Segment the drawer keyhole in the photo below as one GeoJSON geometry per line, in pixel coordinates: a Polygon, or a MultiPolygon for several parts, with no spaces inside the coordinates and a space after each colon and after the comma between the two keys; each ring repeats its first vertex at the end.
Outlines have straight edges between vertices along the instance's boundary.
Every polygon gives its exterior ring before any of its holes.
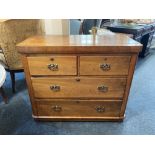
{"type": "Polygon", "coordinates": [[[80,78],[77,78],[76,81],[79,82],[80,82],[80,78]]]}
{"type": "Polygon", "coordinates": [[[51,61],[54,61],[54,58],[50,58],[51,61]]]}

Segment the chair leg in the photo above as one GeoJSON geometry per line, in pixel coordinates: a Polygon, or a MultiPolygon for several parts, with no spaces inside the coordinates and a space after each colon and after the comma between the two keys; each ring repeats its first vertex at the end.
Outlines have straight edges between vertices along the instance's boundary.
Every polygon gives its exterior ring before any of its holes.
{"type": "Polygon", "coordinates": [[[14,71],[10,71],[10,73],[12,84],[12,92],[15,93],[15,72],[14,71]]]}
{"type": "Polygon", "coordinates": [[[1,86],[0,90],[0,94],[1,94],[3,99],[6,104],[7,102],[7,98],[5,94],[4,90],[1,86]]]}

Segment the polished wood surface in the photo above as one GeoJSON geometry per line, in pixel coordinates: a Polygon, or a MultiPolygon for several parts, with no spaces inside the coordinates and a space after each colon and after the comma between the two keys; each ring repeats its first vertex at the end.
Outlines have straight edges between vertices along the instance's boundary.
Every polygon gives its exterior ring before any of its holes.
{"type": "Polygon", "coordinates": [[[27,58],[30,70],[30,74],[33,75],[76,75],[77,73],[77,57],[75,56],[36,56],[32,57],[32,56],[27,58]],[[57,70],[53,70],[48,67],[50,65],[56,65],[58,66],[57,70]]]}
{"type": "Polygon", "coordinates": [[[127,104],[129,94],[131,85],[134,72],[134,71],[136,64],[138,55],[134,54],[136,55],[132,55],[131,62],[130,61],[129,75],[127,79],[126,90],[125,88],[126,91],[124,93],[123,103],[121,108],[120,117],[123,116],[124,116],[125,111],[127,104]]]}
{"type": "Polygon", "coordinates": [[[34,95],[31,79],[31,77],[28,65],[27,57],[25,55],[21,55],[21,57],[24,69],[26,80],[28,87],[28,91],[30,98],[30,99],[32,106],[32,111],[33,115],[36,115],[37,117],[37,109],[36,104],[34,100],[36,99],[34,99],[34,95]]]}
{"type": "Polygon", "coordinates": [[[51,116],[54,118],[55,116],[68,117],[89,117],[87,116],[96,117],[115,117],[113,116],[118,117],[120,112],[122,101],[117,101],[109,100],[105,101],[99,100],[98,101],[94,100],[82,100],[78,101],[74,100],[54,101],[50,100],[49,101],[39,100],[40,101],[36,101],[37,105],[38,113],[39,116],[51,116]]]}
{"type": "Polygon", "coordinates": [[[0,19],[0,23],[2,23],[10,20],[12,19],[0,19]]]}
{"type": "Polygon", "coordinates": [[[123,120],[124,116],[131,84],[138,53],[142,47],[139,43],[124,35],[117,35],[113,35],[91,36],[92,35],[58,36],[36,36],[29,38],[18,45],[17,47],[22,56],[23,63],[32,106],[33,116],[36,120],[51,121],[117,121],[123,120]],[[53,70],[53,64],[55,65],[53,70]]]}
{"type": "Polygon", "coordinates": [[[31,78],[34,92],[34,96],[37,98],[123,98],[123,96],[126,84],[126,78],[89,78],[85,77],[77,78],[73,78],[69,77],[71,78],[31,78]],[[60,87],[60,90],[58,91],[51,90],[50,87],[56,85],[60,87]],[[102,86],[107,87],[108,90],[106,92],[98,90],[98,86],[99,87],[102,86]]]}
{"type": "Polygon", "coordinates": [[[107,53],[111,52],[116,53],[128,53],[126,52],[134,53],[138,53],[141,48],[142,48],[141,44],[128,37],[124,35],[118,34],[114,34],[112,35],[80,35],[60,36],[61,35],[55,36],[35,36],[27,39],[21,43],[20,42],[17,46],[18,51],[22,53],[42,53],[40,54],[48,53],[52,53],[56,54],[61,53],[61,54],[66,53],[73,53],[75,54],[83,52],[84,53],[91,53],[96,52],[100,53],[104,52],[107,53]]]}
{"type": "Polygon", "coordinates": [[[128,75],[128,71],[130,62],[130,56],[92,56],[81,56],[80,59],[80,75],[128,75]],[[102,68],[102,65],[109,65],[109,68],[102,68]]]}

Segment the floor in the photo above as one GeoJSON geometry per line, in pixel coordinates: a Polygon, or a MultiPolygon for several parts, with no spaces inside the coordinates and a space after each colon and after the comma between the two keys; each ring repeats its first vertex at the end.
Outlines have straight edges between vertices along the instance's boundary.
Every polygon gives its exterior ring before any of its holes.
{"type": "Polygon", "coordinates": [[[150,135],[155,134],[155,68],[154,70],[155,62],[155,49],[152,49],[150,55],[143,59],[139,59],[136,68],[129,97],[128,104],[126,111],[126,119],[122,122],[38,122],[34,121],[31,115],[31,109],[30,102],[27,89],[26,87],[25,78],[23,73],[17,73],[17,91],[15,95],[12,94],[11,89],[10,78],[8,74],[4,87],[4,88],[9,99],[9,103],[5,105],[0,97],[0,134],[10,134],[14,135],[18,134],[23,135],[48,135],[46,134],[53,135],[113,135],[150,135]]]}

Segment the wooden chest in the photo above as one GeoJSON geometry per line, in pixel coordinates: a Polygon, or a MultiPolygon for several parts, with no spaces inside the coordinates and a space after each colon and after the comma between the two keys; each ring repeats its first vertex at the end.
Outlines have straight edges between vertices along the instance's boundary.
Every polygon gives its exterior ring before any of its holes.
{"type": "Polygon", "coordinates": [[[138,53],[141,51],[142,45],[126,36],[119,34],[114,34],[112,35],[104,35],[100,36],[86,35],[56,36],[36,36],[29,38],[17,45],[17,49],[21,53],[30,97],[32,105],[33,117],[40,120],[61,121],[68,121],[73,120],[86,121],[123,120],[127,102],[128,96],[133,75],[138,53]]]}

